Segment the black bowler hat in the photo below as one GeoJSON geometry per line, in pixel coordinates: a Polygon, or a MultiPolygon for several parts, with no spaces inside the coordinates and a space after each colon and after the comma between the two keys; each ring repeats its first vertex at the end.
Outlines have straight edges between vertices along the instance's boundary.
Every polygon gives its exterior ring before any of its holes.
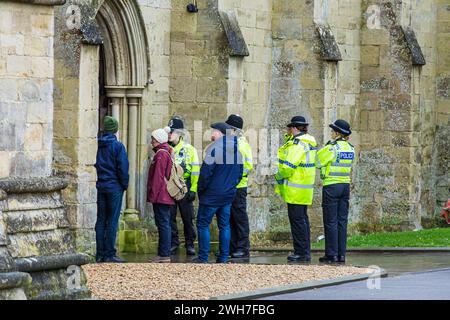
{"type": "Polygon", "coordinates": [[[240,116],[235,114],[231,114],[226,121],[226,125],[227,124],[235,128],[239,129],[243,129],[243,120],[240,116]]]}
{"type": "Polygon", "coordinates": [[[329,125],[329,127],[333,129],[335,131],[341,133],[345,135],[350,135],[352,132],[350,128],[350,124],[346,121],[341,119],[339,119],[334,122],[334,123],[329,125]]]}
{"type": "Polygon", "coordinates": [[[294,127],[306,125],[310,125],[309,124],[303,116],[294,116],[291,120],[291,122],[286,126],[290,127],[294,127]]]}
{"type": "Polygon", "coordinates": [[[172,131],[176,129],[184,129],[184,124],[182,120],[180,118],[174,117],[169,121],[168,125],[172,131]]]}
{"type": "Polygon", "coordinates": [[[231,130],[232,128],[229,124],[221,122],[217,122],[219,123],[213,123],[211,126],[211,128],[218,130],[224,134],[225,135],[227,134],[227,130],[231,130]]]}

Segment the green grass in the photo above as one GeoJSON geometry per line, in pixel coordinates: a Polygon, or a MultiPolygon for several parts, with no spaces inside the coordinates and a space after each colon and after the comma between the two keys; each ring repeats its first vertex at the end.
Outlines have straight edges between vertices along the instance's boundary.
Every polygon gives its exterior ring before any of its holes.
{"type": "MultiPolygon", "coordinates": [[[[348,237],[347,246],[349,248],[354,248],[399,247],[450,247],[450,228],[437,228],[435,229],[428,229],[417,231],[396,232],[388,233],[375,233],[364,235],[356,235],[348,237]]],[[[319,243],[315,243],[311,246],[314,248],[324,248],[324,239],[319,243]]]]}

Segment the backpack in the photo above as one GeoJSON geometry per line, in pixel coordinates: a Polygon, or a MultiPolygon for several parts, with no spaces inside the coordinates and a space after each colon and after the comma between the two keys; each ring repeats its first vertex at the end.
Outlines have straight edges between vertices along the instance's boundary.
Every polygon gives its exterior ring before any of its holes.
{"type": "Polygon", "coordinates": [[[163,149],[159,149],[164,151],[169,154],[172,163],[170,176],[168,180],[166,178],[167,190],[169,194],[174,200],[178,201],[183,199],[188,192],[187,186],[185,181],[183,177],[184,171],[182,167],[176,162],[171,154],[167,151],[163,149]]]}

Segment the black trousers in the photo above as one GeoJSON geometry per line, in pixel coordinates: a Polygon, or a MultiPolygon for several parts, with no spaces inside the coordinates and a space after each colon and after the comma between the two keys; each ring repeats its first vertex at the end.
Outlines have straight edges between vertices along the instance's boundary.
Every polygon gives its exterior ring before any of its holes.
{"type": "Polygon", "coordinates": [[[179,246],[180,244],[178,233],[177,220],[176,222],[177,213],[177,209],[179,209],[183,223],[184,230],[185,246],[188,247],[193,247],[196,239],[196,235],[194,227],[194,211],[193,202],[187,201],[186,198],[176,202],[176,205],[171,207],[171,246],[179,246]]]}
{"type": "Polygon", "coordinates": [[[323,187],[322,196],[323,219],[325,235],[325,254],[329,256],[346,255],[347,230],[349,205],[350,185],[345,183],[342,184],[336,184],[325,186],[323,187]]]}
{"type": "Polygon", "coordinates": [[[309,219],[307,213],[307,205],[292,204],[288,204],[288,214],[291,227],[291,231],[293,240],[294,254],[299,255],[305,258],[310,258],[310,228],[309,219]]]}
{"type": "Polygon", "coordinates": [[[231,236],[230,245],[230,253],[234,253],[240,251],[248,254],[250,249],[249,232],[249,221],[247,211],[247,188],[238,188],[234,199],[232,205],[231,209],[230,222],[231,236]]]}

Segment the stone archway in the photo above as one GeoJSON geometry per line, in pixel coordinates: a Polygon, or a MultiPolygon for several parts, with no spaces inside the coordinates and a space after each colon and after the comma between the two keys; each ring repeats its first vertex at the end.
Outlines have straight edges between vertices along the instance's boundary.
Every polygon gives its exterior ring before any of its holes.
{"type": "Polygon", "coordinates": [[[150,82],[150,67],[148,43],[145,30],[145,26],[139,8],[134,0],[105,0],[98,10],[96,20],[99,26],[104,40],[101,49],[100,66],[104,69],[99,71],[103,79],[100,84],[100,91],[104,90],[107,109],[105,113],[99,112],[100,118],[106,113],[118,119],[120,123],[119,138],[127,148],[130,165],[130,182],[126,197],[125,210],[126,214],[138,215],[139,188],[138,159],[140,159],[139,148],[145,138],[142,134],[145,130],[143,122],[142,98],[144,89],[150,82]]]}

